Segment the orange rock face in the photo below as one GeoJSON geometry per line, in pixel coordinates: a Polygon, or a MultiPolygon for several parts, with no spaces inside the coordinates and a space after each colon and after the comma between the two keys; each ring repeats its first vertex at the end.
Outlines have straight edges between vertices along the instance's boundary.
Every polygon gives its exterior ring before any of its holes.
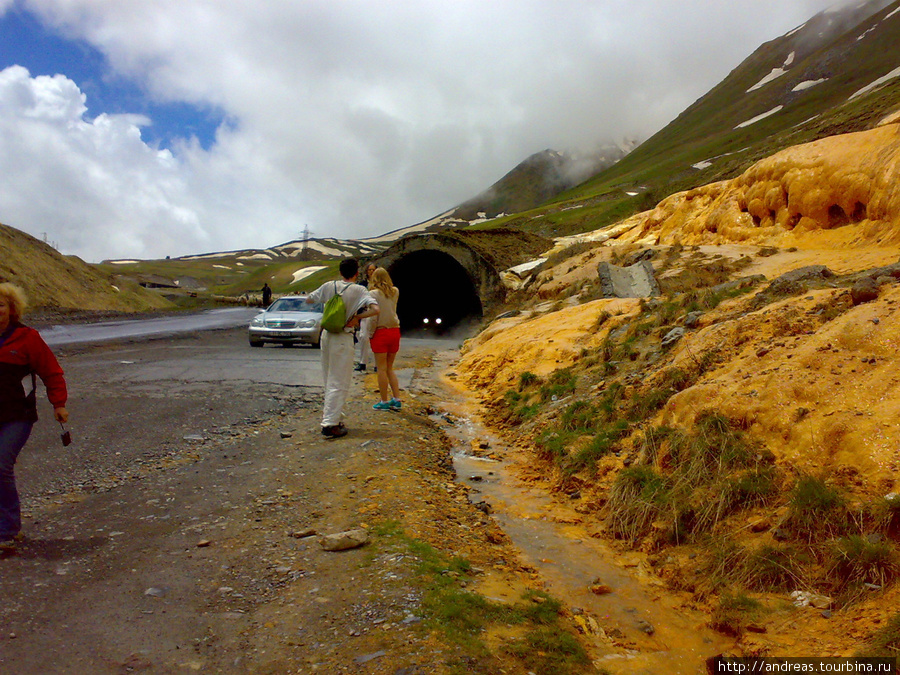
{"type": "Polygon", "coordinates": [[[638,219],[635,225],[617,237],[617,241],[689,245],[739,243],[819,248],[897,244],[900,237],[900,124],[888,124],[872,130],[836,136],[789,148],[756,163],[736,179],[712,184],[672,195],[638,219]]]}

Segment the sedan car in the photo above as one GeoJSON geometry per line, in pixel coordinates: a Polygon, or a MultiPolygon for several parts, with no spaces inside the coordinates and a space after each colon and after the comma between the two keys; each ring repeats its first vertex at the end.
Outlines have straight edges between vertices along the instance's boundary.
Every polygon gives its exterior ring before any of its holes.
{"type": "Polygon", "coordinates": [[[277,300],[251,320],[248,329],[249,344],[253,347],[261,347],[267,342],[276,343],[288,346],[299,343],[307,343],[319,348],[321,337],[321,322],[323,314],[323,305],[318,303],[306,303],[304,296],[287,296],[277,300]]]}

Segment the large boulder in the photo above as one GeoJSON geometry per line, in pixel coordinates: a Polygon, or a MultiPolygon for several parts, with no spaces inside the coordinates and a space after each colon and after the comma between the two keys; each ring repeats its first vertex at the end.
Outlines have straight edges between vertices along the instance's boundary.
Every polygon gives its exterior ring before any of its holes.
{"type": "Polygon", "coordinates": [[[635,298],[653,297],[660,295],[659,285],[656,280],[652,264],[647,259],[627,267],[621,267],[605,262],[599,263],[597,269],[601,287],[602,297],[635,298]]]}

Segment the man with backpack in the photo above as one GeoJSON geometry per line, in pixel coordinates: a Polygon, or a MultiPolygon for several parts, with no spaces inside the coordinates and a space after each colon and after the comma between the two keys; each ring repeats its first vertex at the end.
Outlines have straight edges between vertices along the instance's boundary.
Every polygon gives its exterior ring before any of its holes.
{"type": "Polygon", "coordinates": [[[379,313],[378,305],[367,289],[355,283],[358,277],[359,265],[355,258],[347,258],[340,261],[339,270],[343,281],[327,281],[306,297],[306,303],[323,303],[326,307],[323,316],[322,347],[322,364],[325,387],[325,398],[322,422],[322,434],[329,439],[340,438],[348,433],[342,421],[344,405],[352,378],[355,349],[354,344],[354,333],[362,319],[375,316],[379,313]],[[343,314],[338,311],[343,304],[343,314]],[[335,320],[336,312],[340,317],[335,320]]]}

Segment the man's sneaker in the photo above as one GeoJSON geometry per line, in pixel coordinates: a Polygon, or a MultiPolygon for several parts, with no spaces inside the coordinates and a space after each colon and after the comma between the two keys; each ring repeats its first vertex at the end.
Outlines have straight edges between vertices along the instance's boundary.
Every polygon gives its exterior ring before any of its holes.
{"type": "Polygon", "coordinates": [[[373,405],[373,410],[391,410],[392,408],[390,401],[382,401],[373,405]]]}
{"type": "Polygon", "coordinates": [[[367,368],[365,363],[359,363],[355,366],[354,370],[357,372],[365,372],[367,368]]]}
{"type": "Polygon", "coordinates": [[[402,403],[399,399],[393,398],[389,401],[389,405],[392,410],[400,410],[402,407],[402,403]]]}
{"type": "Polygon", "coordinates": [[[336,439],[345,436],[348,432],[346,427],[342,423],[337,425],[322,427],[322,434],[328,439],[336,439]]]}

